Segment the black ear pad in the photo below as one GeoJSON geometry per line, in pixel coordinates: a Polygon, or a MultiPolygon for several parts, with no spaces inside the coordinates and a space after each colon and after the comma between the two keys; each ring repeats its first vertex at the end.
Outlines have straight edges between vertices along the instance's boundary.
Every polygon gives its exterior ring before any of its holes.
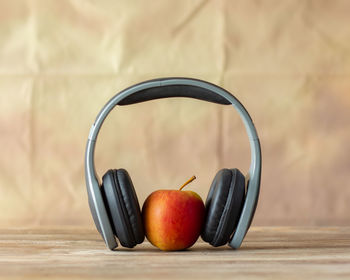
{"type": "Polygon", "coordinates": [[[109,217],[111,221],[113,232],[118,238],[122,246],[130,248],[134,247],[135,245],[143,242],[145,237],[144,232],[139,204],[133,184],[129,175],[125,169],[120,169],[116,170],[108,170],[102,179],[103,181],[101,190],[109,217]]]}
{"type": "Polygon", "coordinates": [[[206,207],[206,218],[201,237],[205,241],[216,247],[226,244],[229,240],[237,225],[243,205],[245,194],[245,176],[237,169],[221,169],[216,175],[211,185],[205,205],[206,207]]]}

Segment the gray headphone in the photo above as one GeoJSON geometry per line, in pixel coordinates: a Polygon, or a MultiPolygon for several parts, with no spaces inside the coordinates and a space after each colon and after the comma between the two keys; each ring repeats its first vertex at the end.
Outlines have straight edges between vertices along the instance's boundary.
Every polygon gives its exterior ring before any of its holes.
{"type": "Polygon", "coordinates": [[[114,250],[117,246],[116,236],[123,247],[131,248],[138,244],[143,242],[145,237],[140,208],[134,187],[128,172],[124,169],[112,169],[107,171],[102,179],[102,184],[99,183],[94,164],[94,154],[97,137],[100,129],[106,117],[116,105],[127,105],[155,99],[173,97],[188,97],[224,105],[232,105],[237,110],[243,121],[249,138],[251,153],[251,161],[249,173],[245,176],[237,169],[221,169],[216,175],[212,183],[205,203],[206,215],[204,226],[201,235],[202,239],[216,247],[227,243],[233,248],[239,248],[251,224],[256,208],[259,195],[261,172],[261,149],[259,139],[254,125],[249,114],[240,102],[231,94],[225,90],[213,84],[201,80],[185,78],[163,78],[143,82],[132,86],[122,91],[116,95],[102,108],[90,130],[86,148],[85,161],[85,174],[89,205],[96,227],[109,249],[114,250]]]}

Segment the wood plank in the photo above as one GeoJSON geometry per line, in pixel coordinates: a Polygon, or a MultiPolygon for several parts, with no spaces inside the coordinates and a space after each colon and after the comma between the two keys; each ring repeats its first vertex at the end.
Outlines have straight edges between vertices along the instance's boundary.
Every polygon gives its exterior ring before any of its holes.
{"type": "Polygon", "coordinates": [[[306,228],[284,227],[255,227],[250,230],[240,250],[233,250],[227,246],[215,248],[199,240],[190,250],[175,252],[162,252],[147,242],[132,249],[120,248],[114,252],[107,250],[99,236],[95,230],[78,228],[49,229],[45,228],[16,230],[10,229],[0,229],[0,278],[8,279],[119,279],[222,279],[232,278],[257,279],[350,279],[350,227],[318,227],[306,228]]]}

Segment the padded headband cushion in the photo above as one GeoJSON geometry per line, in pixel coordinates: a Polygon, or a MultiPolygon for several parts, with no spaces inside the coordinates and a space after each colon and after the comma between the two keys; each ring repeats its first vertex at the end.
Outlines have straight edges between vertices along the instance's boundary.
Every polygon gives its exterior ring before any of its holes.
{"type": "Polygon", "coordinates": [[[216,175],[210,188],[206,203],[206,208],[207,214],[204,229],[202,233],[202,239],[207,242],[216,247],[226,244],[229,240],[236,227],[243,205],[245,193],[245,176],[237,169],[221,169],[216,175]]]}
{"type": "Polygon", "coordinates": [[[117,170],[108,170],[106,174],[103,177],[102,191],[104,198],[107,203],[107,211],[109,215],[114,233],[118,238],[123,247],[133,248],[135,245],[143,242],[144,238],[144,232],[141,215],[140,208],[133,184],[129,175],[125,169],[119,169],[117,170]]]}
{"type": "Polygon", "coordinates": [[[230,101],[208,89],[196,86],[188,85],[170,85],[164,86],[159,87],[155,87],[144,89],[133,94],[125,98],[117,104],[122,105],[126,105],[133,104],[150,100],[162,98],[177,97],[187,97],[216,103],[224,105],[231,105],[230,101]]]}

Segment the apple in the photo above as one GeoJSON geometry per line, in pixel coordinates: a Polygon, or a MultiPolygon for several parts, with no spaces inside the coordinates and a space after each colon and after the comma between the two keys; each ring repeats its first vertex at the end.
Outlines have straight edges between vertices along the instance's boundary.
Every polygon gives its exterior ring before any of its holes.
{"type": "Polygon", "coordinates": [[[162,250],[166,251],[181,250],[191,247],[197,240],[201,233],[205,216],[205,206],[200,196],[196,193],[192,191],[183,191],[182,189],[197,177],[194,176],[181,186],[179,190],[157,190],[150,194],[145,201],[142,208],[142,213],[143,223],[145,230],[145,234],[150,243],[162,250]]]}

